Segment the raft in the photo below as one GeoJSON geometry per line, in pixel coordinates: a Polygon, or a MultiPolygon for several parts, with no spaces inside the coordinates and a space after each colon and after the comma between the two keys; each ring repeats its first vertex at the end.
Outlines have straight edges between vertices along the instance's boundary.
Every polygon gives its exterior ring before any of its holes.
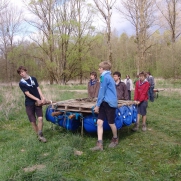
{"type": "MultiPolygon", "coordinates": [[[[72,131],[76,131],[82,124],[82,126],[86,132],[91,133],[97,132],[97,117],[98,115],[94,113],[93,109],[96,103],[95,99],[84,98],[82,99],[72,99],[64,101],[57,102],[52,104],[47,107],[45,116],[47,121],[65,128],[66,129],[72,131]]],[[[137,110],[136,106],[133,101],[127,101],[119,100],[118,103],[118,108],[116,109],[115,116],[115,124],[118,130],[122,128],[124,126],[128,126],[136,122],[137,118],[137,110]]],[[[112,130],[111,129],[107,121],[108,120],[104,120],[103,126],[103,130],[106,131],[112,130]]]]}

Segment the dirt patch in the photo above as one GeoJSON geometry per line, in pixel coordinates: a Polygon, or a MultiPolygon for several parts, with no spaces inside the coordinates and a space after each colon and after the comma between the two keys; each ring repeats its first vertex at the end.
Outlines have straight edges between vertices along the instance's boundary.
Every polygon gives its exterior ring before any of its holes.
{"type": "Polygon", "coordinates": [[[43,165],[33,165],[35,166],[24,168],[23,170],[26,172],[32,172],[36,170],[40,170],[45,168],[47,166],[43,165]]]}

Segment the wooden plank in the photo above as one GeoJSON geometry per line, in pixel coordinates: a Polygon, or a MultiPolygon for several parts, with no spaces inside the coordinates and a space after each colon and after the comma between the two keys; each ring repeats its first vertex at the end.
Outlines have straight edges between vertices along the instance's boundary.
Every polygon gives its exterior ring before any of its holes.
{"type": "MultiPolygon", "coordinates": [[[[55,104],[53,104],[54,108],[57,110],[62,110],[75,112],[92,113],[92,107],[96,105],[96,104],[95,100],[94,100],[87,98],[83,98],[79,99],[72,99],[58,102],[55,104]]],[[[135,104],[134,103],[134,101],[118,100],[118,107],[120,107],[124,105],[128,105],[127,106],[135,104]]]]}

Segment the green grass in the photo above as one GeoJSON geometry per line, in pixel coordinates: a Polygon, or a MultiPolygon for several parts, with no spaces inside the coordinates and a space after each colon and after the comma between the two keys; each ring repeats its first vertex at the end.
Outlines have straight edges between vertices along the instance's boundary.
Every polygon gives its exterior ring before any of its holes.
{"type": "Polygon", "coordinates": [[[155,87],[159,88],[157,87],[166,88],[180,88],[181,80],[181,79],[174,79],[176,80],[172,79],[155,79],[156,83],[156,85],[155,87]]]}
{"type": "MultiPolygon", "coordinates": [[[[9,113],[8,120],[4,117],[1,121],[0,128],[0,181],[89,181],[113,181],[117,180],[124,181],[171,181],[179,181],[181,177],[181,133],[180,129],[181,119],[181,107],[179,95],[175,94],[167,97],[160,94],[158,99],[153,103],[149,103],[147,120],[148,130],[145,132],[139,131],[135,133],[131,132],[131,126],[122,128],[119,132],[119,145],[114,149],[109,149],[108,146],[112,136],[111,132],[104,132],[104,152],[92,152],[88,149],[94,146],[97,139],[96,134],[92,135],[85,132],[82,138],[79,130],[74,133],[67,131],[63,128],[54,125],[53,128],[51,123],[44,120],[44,134],[48,141],[46,144],[39,142],[31,128],[24,109],[22,93],[15,88],[13,94],[17,93],[17,98],[13,100],[14,104],[19,106],[12,107],[12,112],[9,113]],[[43,165],[43,169],[37,169],[33,171],[25,172],[24,168],[34,167],[36,165],[43,165]],[[83,152],[82,156],[74,156],[75,149],[83,152]]],[[[59,87],[51,88],[57,99],[62,100],[79,97],[85,97],[86,93],[67,92],[55,94],[59,87]]],[[[0,88],[0,94],[5,93],[5,88],[0,88]]],[[[4,100],[1,96],[1,105],[4,100]]],[[[46,94],[47,90],[43,89],[46,94]]]]}

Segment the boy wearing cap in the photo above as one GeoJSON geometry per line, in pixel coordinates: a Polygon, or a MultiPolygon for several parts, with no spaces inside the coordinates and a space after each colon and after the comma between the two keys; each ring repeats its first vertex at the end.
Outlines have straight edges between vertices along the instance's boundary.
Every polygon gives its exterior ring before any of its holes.
{"type": "Polygon", "coordinates": [[[115,125],[115,111],[118,105],[117,99],[117,95],[115,85],[115,83],[111,75],[110,68],[111,70],[111,63],[107,61],[104,61],[99,64],[99,69],[98,69],[101,75],[100,78],[100,87],[97,101],[96,106],[94,109],[94,111],[98,113],[97,127],[97,131],[98,139],[97,143],[95,147],[91,148],[92,151],[98,151],[98,150],[102,151],[103,149],[103,123],[106,119],[107,120],[111,128],[113,135],[113,137],[110,144],[109,143],[109,147],[113,147],[117,146],[118,142],[117,129],[115,125]]]}
{"type": "Polygon", "coordinates": [[[136,131],[140,128],[139,127],[140,116],[142,116],[142,131],[146,131],[146,117],[148,102],[148,92],[150,84],[149,83],[146,78],[146,74],[145,72],[141,72],[140,74],[139,72],[139,79],[136,83],[135,87],[134,98],[135,104],[139,105],[138,106],[138,112],[137,121],[132,129],[132,131],[136,131]]]}

